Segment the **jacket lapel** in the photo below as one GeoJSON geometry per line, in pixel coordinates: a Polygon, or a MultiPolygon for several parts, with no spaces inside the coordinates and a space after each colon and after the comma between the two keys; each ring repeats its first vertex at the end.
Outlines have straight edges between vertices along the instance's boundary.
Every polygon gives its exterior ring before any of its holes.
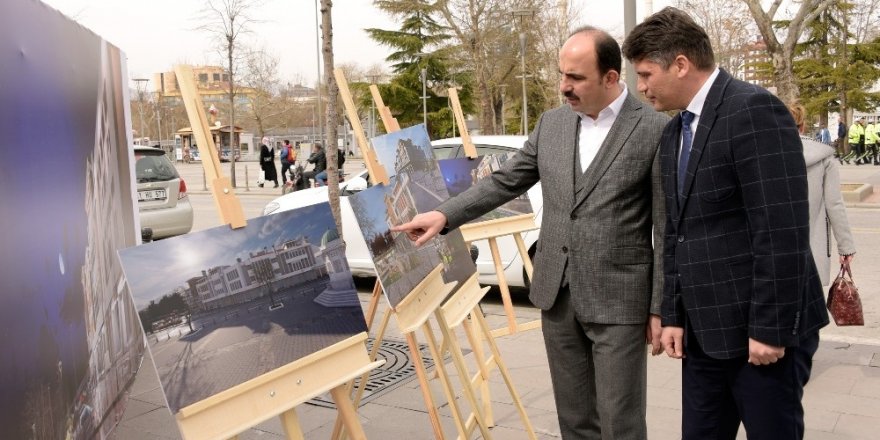
{"type": "MultiPolygon", "coordinates": [[[[562,125],[564,127],[572,127],[572,129],[561,130],[562,137],[561,142],[561,149],[559,152],[560,165],[566,163],[561,160],[567,157],[570,158],[572,166],[562,168],[561,177],[562,188],[573,188],[575,184],[580,167],[577,163],[577,157],[578,139],[580,127],[580,120],[578,114],[571,110],[569,106],[569,110],[562,125]]],[[[570,194],[566,191],[560,191],[560,194],[570,194]]],[[[569,201],[573,201],[574,194],[569,201]]]]}
{"type": "Polygon", "coordinates": [[[616,118],[596,156],[587,169],[585,173],[581,174],[576,182],[575,193],[575,200],[571,210],[576,209],[592,192],[620,152],[637,125],[640,118],[637,111],[643,104],[627,92],[627,96],[619,114],[616,118]]]}
{"type": "MultiPolygon", "coordinates": [[[[692,189],[693,183],[702,154],[706,147],[709,134],[717,118],[717,108],[721,105],[724,91],[732,78],[722,69],[711,86],[700,115],[699,122],[693,141],[686,172],[685,181],[682,190],[683,195],[679,199],[679,219],[685,207],[692,189]]],[[[676,118],[679,127],[676,142],[680,139],[680,132],[681,120],[680,115],[676,118]]]]}

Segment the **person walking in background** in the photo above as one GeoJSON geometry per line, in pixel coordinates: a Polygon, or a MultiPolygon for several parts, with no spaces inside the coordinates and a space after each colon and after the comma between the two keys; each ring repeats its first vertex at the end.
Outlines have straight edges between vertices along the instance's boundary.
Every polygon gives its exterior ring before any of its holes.
{"type": "Polygon", "coordinates": [[[287,180],[287,174],[295,161],[295,151],[291,145],[289,140],[284,140],[284,142],[279,155],[281,166],[282,184],[286,184],[287,180]],[[292,157],[293,161],[290,160],[292,157]]]}
{"type": "Polygon", "coordinates": [[[842,165],[843,161],[842,159],[846,154],[845,149],[845,145],[847,137],[847,128],[841,117],[838,123],[837,137],[835,147],[836,151],[835,155],[839,160],[842,165]]]}
{"type": "MultiPolygon", "coordinates": [[[[279,187],[277,176],[277,171],[274,162],[274,148],[271,148],[267,145],[271,142],[268,137],[263,137],[260,152],[260,165],[265,177],[264,178],[266,182],[273,181],[275,188],[279,187]]],[[[258,186],[263,187],[264,183],[260,182],[258,186]]]]}
{"type": "Polygon", "coordinates": [[[860,165],[861,158],[864,153],[865,139],[865,134],[864,117],[858,117],[849,129],[849,137],[850,153],[846,155],[843,159],[848,164],[850,160],[854,160],[856,165],[860,165]]]}
{"type": "Polygon", "coordinates": [[[865,150],[863,156],[863,164],[869,164],[880,165],[878,162],[877,152],[878,144],[878,127],[873,118],[867,120],[867,123],[865,127],[865,150]]]}
{"type": "Polygon", "coordinates": [[[736,79],[716,65],[709,37],[685,12],[668,6],[637,25],[625,39],[624,52],[638,74],[638,88],[658,111],[683,110],[666,126],[661,139],[661,159],[666,205],[662,343],[668,356],[682,360],[682,437],[686,440],[734,440],[741,422],[749,439],[798,439],[804,436],[802,389],[809,379],[813,356],[819,345],[819,329],[829,323],[823,293],[809,245],[809,207],[807,178],[801,142],[794,122],[783,102],[763,88],[736,79]]]}
{"type": "Polygon", "coordinates": [[[652,354],[659,354],[662,235],[664,204],[660,180],[657,148],[660,134],[668,119],[635,97],[620,80],[622,62],[619,44],[604,31],[587,26],[572,33],[559,51],[560,89],[568,104],[543,113],[524,146],[498,170],[463,193],[442,203],[436,210],[417,215],[411,222],[391,228],[396,232],[404,231],[420,246],[445,228],[453,229],[524,193],[539,180],[545,188],[541,231],[534,259],[534,273],[529,298],[541,311],[542,327],[562,439],[646,439],[646,341],[652,354]]]}
{"type": "Polygon", "coordinates": [[[817,141],[829,146],[831,145],[830,131],[828,129],[824,124],[822,124],[817,134],[817,141]]]}
{"type": "Polygon", "coordinates": [[[833,150],[803,135],[806,111],[800,103],[792,103],[788,107],[801,134],[809,188],[810,236],[811,251],[823,286],[830,285],[831,234],[832,230],[837,243],[840,264],[851,262],[856,251],[840,189],[838,166],[833,159],[833,150]]]}

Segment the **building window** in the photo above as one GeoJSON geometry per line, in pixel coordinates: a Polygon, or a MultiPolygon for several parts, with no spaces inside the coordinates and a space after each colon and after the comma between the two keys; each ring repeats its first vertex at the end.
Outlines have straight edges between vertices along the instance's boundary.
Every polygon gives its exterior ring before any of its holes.
{"type": "Polygon", "coordinates": [[[224,82],[228,82],[229,80],[229,75],[225,73],[222,76],[224,82]]]}
{"type": "Polygon", "coordinates": [[[219,81],[220,79],[220,74],[218,73],[213,73],[213,81],[219,81]]]}
{"type": "Polygon", "coordinates": [[[208,74],[206,73],[199,73],[198,76],[199,82],[204,83],[206,83],[208,80],[208,74]]]}

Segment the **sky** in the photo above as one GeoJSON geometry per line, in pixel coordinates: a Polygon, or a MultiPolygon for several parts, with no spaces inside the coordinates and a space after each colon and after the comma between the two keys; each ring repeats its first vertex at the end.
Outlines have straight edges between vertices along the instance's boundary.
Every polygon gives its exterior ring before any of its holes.
{"type": "MultiPolygon", "coordinates": [[[[151,78],[154,73],[172,70],[175,63],[220,65],[223,59],[208,33],[197,29],[203,22],[200,15],[206,0],[42,0],[120,48],[128,57],[129,78],[151,78]]],[[[282,79],[292,83],[314,84],[317,74],[316,21],[315,0],[259,0],[263,4],[252,12],[252,18],[260,21],[252,26],[253,32],[245,36],[248,46],[263,48],[278,58],[282,79]]],[[[334,52],[336,64],[355,63],[365,68],[375,64],[386,65],[384,61],[390,50],[373,42],[363,29],[370,28],[394,29],[398,27],[390,17],[372,5],[372,0],[338,0],[333,3],[334,52]]],[[[569,0],[571,9],[580,12],[575,24],[591,24],[607,30],[615,36],[623,35],[623,0],[569,0]]],[[[654,11],[670,4],[672,0],[637,0],[637,22],[645,15],[646,3],[651,3],[654,11]]]]}

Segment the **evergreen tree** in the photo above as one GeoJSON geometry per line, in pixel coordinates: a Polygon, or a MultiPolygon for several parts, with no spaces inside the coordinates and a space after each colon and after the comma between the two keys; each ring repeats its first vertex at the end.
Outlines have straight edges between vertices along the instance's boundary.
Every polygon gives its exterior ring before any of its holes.
{"type": "MultiPolygon", "coordinates": [[[[429,136],[434,139],[451,135],[451,124],[447,125],[445,121],[451,121],[445,91],[441,97],[436,91],[447,89],[452,82],[445,44],[449,38],[444,27],[435,20],[436,7],[429,0],[378,0],[373,3],[384,11],[401,20],[400,30],[365,29],[372,39],[395,50],[387,58],[395,75],[388,84],[378,85],[385,105],[389,107],[401,126],[405,127],[421,123],[423,119],[422,81],[421,72],[425,68],[427,85],[426,89],[429,136]]],[[[472,107],[467,84],[459,94],[465,113],[472,107]]]]}
{"type": "Polygon", "coordinates": [[[852,42],[852,34],[847,31],[845,17],[852,8],[852,2],[837,1],[808,24],[807,39],[798,45],[798,59],[794,64],[795,77],[800,91],[800,100],[811,114],[820,114],[821,122],[827,124],[827,113],[841,110],[841,108],[868,111],[872,110],[880,104],[880,94],[869,91],[880,78],[880,38],[866,43],[852,42]]]}

